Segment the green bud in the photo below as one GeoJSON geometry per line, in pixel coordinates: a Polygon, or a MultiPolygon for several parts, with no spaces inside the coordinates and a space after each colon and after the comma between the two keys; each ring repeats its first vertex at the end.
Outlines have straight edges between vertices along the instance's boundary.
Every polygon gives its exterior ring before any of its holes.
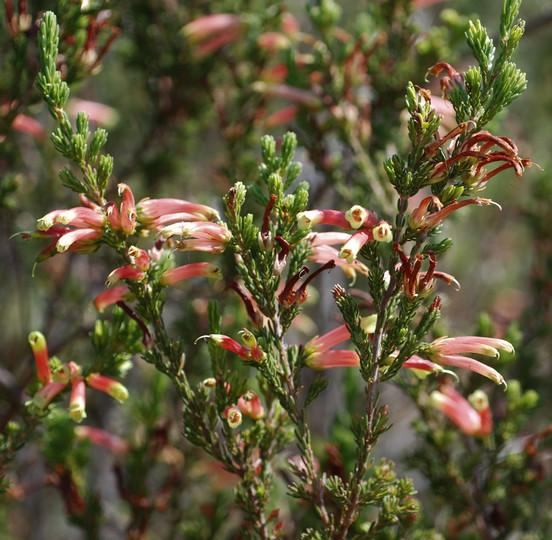
{"type": "Polygon", "coordinates": [[[537,404],[539,400],[539,396],[537,392],[531,389],[527,391],[523,394],[522,401],[524,408],[528,410],[533,409],[537,404]]]}
{"type": "Polygon", "coordinates": [[[94,162],[102,147],[106,144],[108,136],[107,131],[102,128],[98,128],[94,133],[89,147],[90,161],[94,162]]]}
{"type": "Polygon", "coordinates": [[[113,169],[113,160],[112,156],[108,155],[101,155],[98,166],[98,172],[97,183],[100,191],[103,193],[107,187],[107,185],[113,169]]]}

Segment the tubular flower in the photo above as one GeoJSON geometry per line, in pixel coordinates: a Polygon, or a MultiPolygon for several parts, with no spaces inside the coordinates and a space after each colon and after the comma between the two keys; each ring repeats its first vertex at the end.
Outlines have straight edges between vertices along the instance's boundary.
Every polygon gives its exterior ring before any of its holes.
{"type": "Polygon", "coordinates": [[[47,345],[44,335],[38,331],[34,331],[29,334],[28,340],[31,346],[36,363],[38,379],[44,384],[48,383],[52,378],[52,373],[48,361],[49,359],[47,345]]]}
{"type": "Polygon", "coordinates": [[[237,405],[242,414],[256,420],[262,419],[265,415],[265,412],[259,397],[256,393],[251,390],[249,390],[238,399],[237,405]]]}
{"type": "Polygon", "coordinates": [[[103,235],[103,231],[98,229],[90,229],[84,228],[82,229],[74,229],[61,236],[56,243],[57,252],[62,253],[68,251],[80,253],[89,253],[97,249],[99,242],[103,235]]]}
{"type": "Polygon", "coordinates": [[[212,222],[201,222],[180,222],[169,225],[160,230],[159,234],[161,238],[166,239],[174,237],[190,237],[186,240],[178,239],[175,243],[177,249],[181,251],[189,251],[194,250],[212,253],[219,253],[223,252],[231,238],[231,233],[227,228],[212,222]]]}
{"type": "Polygon", "coordinates": [[[77,377],[72,382],[72,388],[69,409],[69,417],[76,422],[79,423],[86,417],[85,406],[85,383],[83,377],[77,377]]]}
{"type": "Polygon", "coordinates": [[[200,339],[208,339],[217,345],[236,354],[241,358],[245,360],[251,360],[259,362],[263,361],[265,357],[265,353],[258,347],[255,338],[247,331],[242,332],[242,339],[247,343],[251,343],[254,347],[242,345],[228,336],[220,334],[211,334],[199,337],[196,342],[200,339]]]}
{"type": "Polygon", "coordinates": [[[162,224],[179,221],[209,221],[219,219],[219,213],[214,209],[206,205],[194,203],[184,200],[171,198],[153,199],[145,198],[138,202],[136,206],[137,212],[137,219],[142,225],[148,228],[157,223],[162,224]],[[183,215],[193,216],[193,219],[188,219],[179,216],[183,215]]]}
{"type": "Polygon", "coordinates": [[[413,262],[403,253],[398,243],[394,243],[393,249],[399,254],[401,261],[400,270],[403,276],[403,290],[406,297],[410,299],[427,296],[433,289],[435,285],[435,278],[440,279],[449,285],[454,283],[459,290],[460,286],[453,276],[443,272],[435,271],[436,263],[436,258],[434,252],[428,252],[427,255],[429,259],[429,269],[425,272],[421,272],[421,267],[424,259],[423,255],[418,254],[414,256],[413,262]]]}
{"type": "Polygon", "coordinates": [[[231,239],[231,233],[227,228],[212,222],[178,222],[165,227],[158,233],[162,238],[167,239],[174,236],[189,237],[206,240],[213,240],[225,243],[231,239]]]}
{"type": "Polygon", "coordinates": [[[432,229],[441,223],[444,219],[457,210],[465,206],[474,204],[478,206],[489,205],[496,205],[500,210],[500,205],[489,199],[477,197],[457,202],[452,203],[443,208],[442,204],[437,197],[432,196],[423,200],[417,209],[413,211],[409,220],[409,226],[414,229],[420,229],[421,232],[432,229]],[[432,203],[438,210],[432,214],[427,210],[432,203]]]}
{"type": "Polygon", "coordinates": [[[36,392],[31,401],[27,402],[26,404],[31,413],[39,413],[45,410],[46,408],[57,395],[66,388],[67,383],[57,382],[51,380],[36,392]]]}
{"type": "Polygon", "coordinates": [[[481,437],[489,435],[492,430],[492,419],[487,396],[480,390],[473,393],[467,400],[450,385],[443,385],[439,391],[434,391],[430,394],[428,403],[442,412],[447,416],[466,434],[472,436],[481,437]],[[475,402],[477,406],[471,406],[475,402]]]}
{"type": "Polygon", "coordinates": [[[139,281],[143,280],[146,275],[144,271],[139,269],[132,265],[125,265],[114,270],[109,274],[106,280],[106,285],[110,286],[122,279],[127,279],[133,281],[139,281]]]}
{"type": "MultiPolygon", "coordinates": [[[[359,356],[355,351],[347,350],[330,350],[330,348],[343,342],[350,338],[350,333],[346,325],[341,325],[335,329],[321,336],[317,336],[305,345],[305,351],[307,355],[306,364],[313,369],[325,369],[333,367],[358,367],[360,364],[359,356]]],[[[369,334],[374,333],[378,315],[373,315],[362,318],[361,323],[362,328],[369,334]]]]}
{"type": "Polygon", "coordinates": [[[424,359],[416,355],[413,355],[407,360],[401,366],[412,370],[419,378],[423,378],[431,373],[442,373],[446,372],[455,375],[453,372],[449,372],[446,370],[444,370],[442,366],[426,359],[424,359]]]}
{"type": "Polygon", "coordinates": [[[306,238],[312,245],[312,250],[308,258],[311,261],[324,264],[331,260],[335,261],[336,266],[341,267],[347,277],[352,278],[354,284],[356,277],[356,271],[364,275],[368,275],[369,271],[365,265],[356,260],[350,263],[339,257],[339,251],[331,246],[335,244],[345,244],[353,235],[343,232],[324,232],[322,233],[309,233],[306,238]]]}
{"type": "Polygon", "coordinates": [[[137,213],[134,196],[130,187],[127,184],[121,183],[118,186],[118,192],[121,197],[122,194],[123,200],[120,206],[120,221],[121,229],[126,235],[130,235],[134,233],[136,227],[137,213]]]}
{"type": "Polygon", "coordinates": [[[319,224],[326,225],[334,225],[344,229],[358,229],[362,226],[369,227],[375,227],[378,223],[378,219],[373,213],[358,205],[354,205],[349,211],[345,212],[334,210],[326,209],[305,211],[298,214],[298,228],[305,229],[319,224]]]}
{"type": "Polygon", "coordinates": [[[465,433],[472,436],[479,433],[481,426],[480,418],[475,410],[465,398],[449,385],[446,385],[441,388],[441,392],[436,390],[431,393],[428,400],[428,404],[444,413],[448,417],[465,433]]]}
{"type": "Polygon", "coordinates": [[[36,229],[45,231],[56,225],[70,225],[79,228],[94,228],[103,229],[106,223],[106,217],[101,211],[85,207],[77,207],[66,210],[54,210],[38,220],[36,229]]]}
{"type": "Polygon", "coordinates": [[[356,259],[360,250],[366,243],[374,241],[374,237],[372,231],[367,229],[361,229],[352,235],[350,239],[343,245],[339,253],[339,257],[347,262],[347,263],[352,264],[356,259]]]}
{"type": "Polygon", "coordinates": [[[98,312],[102,312],[107,307],[115,304],[121,301],[129,301],[133,299],[133,295],[129,289],[125,286],[119,286],[103,292],[96,296],[93,302],[94,306],[98,312]]]}
{"type": "Polygon", "coordinates": [[[130,246],[127,251],[127,255],[132,265],[139,269],[144,271],[148,269],[150,262],[150,258],[147,252],[135,246],[130,246]]]}
{"type": "Polygon", "coordinates": [[[477,412],[481,421],[480,435],[485,436],[489,435],[492,431],[493,423],[489,400],[487,394],[481,390],[477,390],[468,396],[468,400],[477,412]]]}
{"type": "Polygon", "coordinates": [[[86,376],[86,384],[92,388],[102,391],[106,393],[121,403],[128,398],[128,391],[125,386],[120,383],[102,375],[95,373],[86,376]]]}
{"type": "Polygon", "coordinates": [[[187,24],[182,30],[183,34],[194,48],[194,52],[197,59],[201,59],[209,55],[218,50],[227,44],[239,39],[243,32],[244,28],[243,23],[240,16],[235,14],[212,14],[203,16],[187,24]]]}
{"type": "Polygon", "coordinates": [[[365,208],[359,205],[354,205],[345,213],[345,217],[349,224],[352,229],[358,229],[361,227],[375,227],[378,225],[379,221],[375,214],[371,212],[365,208]]]}
{"type": "Polygon", "coordinates": [[[336,367],[360,367],[360,359],[356,351],[348,350],[328,350],[316,355],[310,356],[306,361],[307,365],[312,368],[318,370],[336,367]]]}
{"type": "Polygon", "coordinates": [[[503,376],[496,370],[479,361],[462,355],[465,353],[478,354],[491,357],[499,357],[499,349],[512,353],[514,352],[513,346],[508,342],[504,340],[493,338],[473,336],[461,336],[463,337],[450,338],[444,337],[436,339],[424,353],[433,361],[442,365],[446,365],[464,368],[480,374],[492,380],[497,384],[506,384],[503,376]]]}
{"type": "Polygon", "coordinates": [[[288,279],[282,291],[278,296],[278,300],[281,305],[285,307],[289,307],[295,304],[300,304],[306,301],[308,297],[306,290],[307,285],[319,274],[324,271],[333,269],[336,265],[334,259],[326,263],[314,272],[296,289],[293,289],[299,280],[299,279],[310,272],[309,268],[305,266],[295,275],[288,279]]]}
{"type": "Polygon", "coordinates": [[[105,447],[112,451],[113,453],[121,455],[128,453],[130,449],[130,445],[121,438],[102,429],[89,426],[75,426],[75,435],[77,439],[81,441],[86,440],[90,440],[93,444],[105,447]]]}
{"type": "MultiPolygon", "coordinates": [[[[336,345],[348,340],[350,337],[350,333],[346,325],[342,325],[326,333],[321,336],[317,336],[307,343],[305,347],[307,354],[314,354],[324,352],[336,345]]],[[[369,334],[374,332],[375,330],[378,315],[374,314],[361,319],[361,327],[369,334]]]]}
{"type": "Polygon", "coordinates": [[[465,185],[472,191],[482,191],[486,186],[487,181],[500,172],[512,167],[518,179],[523,175],[525,168],[531,167],[533,163],[527,158],[521,158],[518,154],[518,148],[512,140],[506,137],[497,137],[486,131],[480,131],[467,139],[461,146],[458,153],[447,159],[436,164],[428,184],[439,182],[449,177],[452,165],[461,162],[472,166],[468,173],[464,173],[462,178],[465,185]],[[493,170],[487,171],[486,166],[498,162],[504,162],[493,170]],[[494,147],[498,147],[500,150],[490,151],[494,147]]]}
{"type": "Polygon", "coordinates": [[[221,32],[231,29],[238,28],[241,24],[239,15],[234,14],[214,14],[202,16],[187,24],[182,30],[185,37],[192,43],[197,43],[204,39],[209,38],[221,32]]]}
{"type": "Polygon", "coordinates": [[[213,264],[205,262],[198,262],[170,269],[166,271],[161,275],[160,284],[165,286],[174,284],[178,282],[191,277],[200,276],[218,280],[222,279],[222,274],[220,268],[213,264]]]}
{"type": "Polygon", "coordinates": [[[23,238],[51,238],[52,242],[39,254],[36,260],[39,263],[52,256],[67,251],[82,253],[89,253],[97,249],[101,242],[107,220],[105,216],[99,208],[78,207],[67,210],[53,210],[37,221],[37,231],[31,233],[24,233],[23,238]]]}

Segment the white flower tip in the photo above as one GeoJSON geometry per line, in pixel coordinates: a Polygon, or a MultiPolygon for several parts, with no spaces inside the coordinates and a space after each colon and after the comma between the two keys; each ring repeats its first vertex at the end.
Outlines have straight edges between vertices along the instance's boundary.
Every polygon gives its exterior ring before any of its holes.
{"type": "Polygon", "coordinates": [[[44,217],[37,220],[37,229],[41,231],[45,231],[49,229],[54,225],[54,221],[50,218],[47,219],[44,217]]]}
{"type": "Polygon", "coordinates": [[[72,405],[74,406],[70,406],[68,416],[74,421],[78,423],[80,423],[85,417],[86,419],[86,413],[84,409],[83,409],[81,405],[72,405]]]}
{"type": "Polygon", "coordinates": [[[391,225],[385,222],[383,222],[372,229],[373,236],[375,241],[383,242],[387,243],[392,241],[393,237],[391,225]]]}
{"type": "Polygon", "coordinates": [[[339,253],[339,258],[344,259],[347,263],[351,264],[355,261],[356,255],[350,249],[346,248],[342,248],[339,253]]]}
{"type": "Polygon", "coordinates": [[[310,214],[310,212],[300,212],[297,216],[297,224],[299,229],[307,229],[311,228],[312,224],[312,218],[310,214]]]}
{"type": "Polygon", "coordinates": [[[352,229],[356,229],[360,228],[364,221],[368,213],[366,209],[359,205],[355,205],[349,209],[345,214],[345,218],[349,223],[352,229]]]}

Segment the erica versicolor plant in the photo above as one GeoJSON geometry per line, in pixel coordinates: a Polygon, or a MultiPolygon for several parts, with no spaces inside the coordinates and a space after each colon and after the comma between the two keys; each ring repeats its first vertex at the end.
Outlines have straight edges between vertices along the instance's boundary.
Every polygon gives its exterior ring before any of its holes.
{"type": "MultiPolygon", "coordinates": [[[[452,247],[452,240],[442,236],[444,223],[465,219],[467,211],[500,211],[499,203],[480,196],[488,184],[521,177],[532,163],[509,137],[493,134],[495,116],[525,90],[525,76],[511,60],[523,32],[518,0],[504,1],[497,45],[478,20],[465,33],[476,63],[462,72],[443,60],[428,68],[427,77],[439,79],[441,95],[454,109],[455,125],[444,127],[430,90],[407,83],[405,138],[373,169],[367,160],[371,126],[369,106],[354,92],[359,79],[365,84],[372,55],[378,54],[379,43],[354,42],[343,59],[341,96],[315,67],[332,56],[351,37],[335,26],[342,10],[332,0],[325,0],[309,10],[311,21],[324,40],[313,48],[321,58],[291,54],[293,45],[313,46],[313,37],[300,32],[298,21],[280,5],[280,30],[261,32],[254,45],[266,56],[247,92],[253,92],[260,103],[257,121],[267,128],[295,121],[314,131],[326,117],[349,147],[358,151],[356,167],[365,174],[359,182],[365,196],[352,205],[338,198],[325,209],[309,202],[310,185],[295,158],[299,137],[290,131],[278,139],[266,134],[261,140],[261,160],[254,182],[234,181],[218,205],[201,203],[202,194],[183,193],[181,198],[140,198],[132,185],[114,179],[114,159],[104,151],[108,133],[100,127],[91,132],[89,118],[80,112],[73,127],[65,108],[70,93],[58,64],[59,29],[53,12],[43,14],[38,37],[40,68],[36,84],[56,125],[50,141],[69,164],[58,173],[62,184],[76,195],[73,208],[52,210],[37,220],[36,230],[21,233],[22,239],[48,242],[36,256],[38,267],[53,258],[108,252],[112,267],[105,275],[105,289],[89,299],[101,316],[90,333],[93,351],[88,359],[63,363],[49,354],[45,337],[37,330],[28,335],[36,366],[36,382],[29,386],[25,427],[15,431],[6,455],[12,455],[40,424],[60,434],[61,412],[80,425],[70,429],[71,444],[98,444],[117,456],[116,473],[119,491],[132,509],[129,537],[144,538],[152,513],[180,504],[174,494],[194,480],[191,473],[179,475],[175,453],[192,460],[196,447],[217,476],[230,473],[235,506],[240,507],[239,537],[315,539],[441,537],[425,523],[412,480],[396,474],[392,460],[376,458],[381,436],[393,427],[388,419],[395,405],[380,398],[381,384],[390,380],[412,399],[419,414],[415,431],[431,450],[412,458],[434,484],[451,485],[450,512],[462,512],[463,522],[451,520],[447,529],[496,539],[492,509],[501,502],[496,484],[512,485],[521,465],[503,466],[505,446],[535,399],[501,374],[500,358],[514,355],[514,345],[503,335],[444,336],[438,321],[460,286],[441,255],[452,247]],[[83,422],[87,417],[86,398],[91,388],[122,402],[152,403],[140,416],[157,420],[146,427],[161,439],[141,443],[83,422]],[[346,368],[346,380],[354,382],[346,412],[335,411],[340,391],[327,398],[330,430],[327,440],[312,425],[329,385],[340,384],[327,369],[346,368]],[[181,286],[201,305],[194,330],[178,336],[171,327],[176,307],[168,304],[181,286]],[[162,488],[146,497],[146,481],[124,484],[140,466],[137,455],[153,461],[161,456],[169,470],[162,488]],[[168,428],[156,416],[164,391],[177,397],[181,437],[169,459],[168,428]],[[123,382],[134,355],[139,355],[165,383],[145,384],[137,397],[123,382]],[[462,438],[487,456],[486,478],[474,480],[484,461],[460,460],[450,449],[451,440],[462,438]],[[311,309],[318,296],[333,299],[339,316],[332,329],[311,309]],[[491,382],[506,389],[508,431],[494,412],[491,382]],[[308,85],[300,88],[287,79],[293,62],[296,70],[308,72],[308,85]],[[203,300],[186,283],[207,283],[203,300]],[[274,60],[283,49],[289,52],[286,64],[274,60]],[[312,319],[328,332],[317,331],[312,319]]],[[[181,33],[197,66],[238,45],[255,22],[240,13],[209,13],[187,23],[181,33]]],[[[50,481],[62,491],[70,517],[84,529],[100,526],[100,507],[81,493],[77,454],[65,464],[56,463],[50,481]]],[[[315,158],[317,168],[335,171],[307,140],[314,132],[299,140],[315,158]]],[[[232,65],[237,82],[245,72],[232,65]]]]}

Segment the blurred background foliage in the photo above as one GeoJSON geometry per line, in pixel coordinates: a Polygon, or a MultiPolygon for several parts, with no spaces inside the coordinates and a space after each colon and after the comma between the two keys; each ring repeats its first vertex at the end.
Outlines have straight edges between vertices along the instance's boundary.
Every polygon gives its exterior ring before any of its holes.
{"type": "MultiPolygon", "coordinates": [[[[47,138],[53,123],[32,84],[38,69],[36,22],[43,10],[54,9],[61,25],[61,69],[71,87],[70,110],[88,109],[92,120],[109,129],[108,152],[115,157],[114,178],[131,185],[137,198],[169,196],[220,206],[220,198],[236,180],[255,181],[262,133],[278,136],[290,129],[298,134],[304,179],[311,184],[311,206],[344,209],[360,201],[373,200],[374,211],[389,212],[381,165],[384,159],[407,144],[404,91],[409,80],[422,87],[428,67],[441,60],[463,68],[473,62],[463,38],[469,18],[480,18],[494,37],[498,34],[499,2],[382,0],[330,2],[235,0],[118,0],[84,3],[68,1],[3,2],[0,38],[0,300],[2,304],[0,342],[0,429],[5,432],[25,400],[24,390],[33,378],[33,362],[26,336],[37,328],[46,335],[51,353],[81,361],[93,352],[87,337],[97,317],[89,304],[115,262],[101,250],[94,258],[70,254],[53,258],[33,269],[38,246],[23,241],[16,233],[33,230],[37,219],[49,211],[77,204],[56,176],[64,164],[47,138]],[[182,31],[188,23],[207,13],[233,13],[241,17],[236,37],[202,56],[182,31]],[[306,92],[291,99],[270,85],[285,84],[306,92]],[[259,46],[267,32],[279,32],[282,44],[259,46]],[[273,114],[295,105],[286,123],[273,114]],[[289,27],[291,13],[302,32],[289,27]]],[[[84,499],[104,505],[101,521],[92,510],[77,523],[92,538],[140,537],[140,530],[155,530],[165,538],[236,538],[241,517],[231,504],[232,477],[182,441],[178,403],[161,376],[139,361],[130,373],[131,405],[115,408],[100,399],[88,404],[88,423],[117,432],[133,446],[132,459],[113,458],[105,451],[59,449],[55,438],[71,428],[63,418],[51,418],[47,436],[38,442],[44,461],[35,447],[27,447],[12,464],[12,487],[0,504],[1,538],[80,538],[78,529],[64,519],[74,488],[84,499]],[[131,392],[147,385],[148,392],[131,392]],[[88,469],[89,479],[77,476],[88,469]],[[50,496],[55,486],[61,496],[50,496]]],[[[547,429],[551,404],[552,294],[552,169],[550,123],[552,119],[552,2],[524,0],[521,13],[528,25],[515,61],[528,74],[529,88],[492,127],[497,134],[509,136],[543,171],[534,167],[519,181],[507,172],[491,180],[486,196],[500,203],[504,210],[469,208],[444,231],[455,240],[455,246],[440,263],[440,269],[454,275],[463,286],[459,292],[446,292],[446,309],[439,331],[445,335],[472,334],[508,336],[518,347],[515,360],[500,368],[508,379],[518,379],[523,390],[534,389],[540,397],[512,444],[523,446],[526,435],[547,429]]],[[[339,470],[352,448],[342,427],[361,397],[352,372],[332,374],[334,383],[320,405],[319,435],[331,432],[340,445],[338,453],[319,445],[329,464],[339,470]]],[[[192,284],[181,287],[171,298],[167,311],[175,335],[198,336],[205,333],[206,298],[226,298],[223,282],[220,286],[192,284]]],[[[395,425],[379,452],[400,461],[425,439],[408,426],[419,414],[406,396],[391,386],[385,393],[395,425]]],[[[457,538],[446,526],[446,480],[439,486],[417,454],[398,470],[415,475],[428,525],[440,530],[444,538],[457,538]]],[[[297,340],[304,340],[335,327],[330,311],[329,281],[318,309],[303,317],[297,340]]],[[[539,448],[535,474],[550,482],[552,459],[550,437],[539,448]]],[[[245,320],[236,297],[228,299],[223,308],[225,328],[241,328],[245,320]]],[[[186,369],[201,381],[205,351],[189,345],[186,369]]],[[[545,483],[520,501],[519,515],[535,516],[527,507],[548,492],[545,483]]],[[[544,527],[520,520],[520,531],[533,531],[534,536],[510,536],[514,538],[546,538],[544,527]]],[[[500,392],[492,393],[497,422],[507,417],[500,392]]],[[[431,82],[432,93],[441,95],[435,82],[431,82]]],[[[285,478],[276,489],[285,492],[285,478]]],[[[355,287],[364,288],[361,276],[355,287]]]]}

